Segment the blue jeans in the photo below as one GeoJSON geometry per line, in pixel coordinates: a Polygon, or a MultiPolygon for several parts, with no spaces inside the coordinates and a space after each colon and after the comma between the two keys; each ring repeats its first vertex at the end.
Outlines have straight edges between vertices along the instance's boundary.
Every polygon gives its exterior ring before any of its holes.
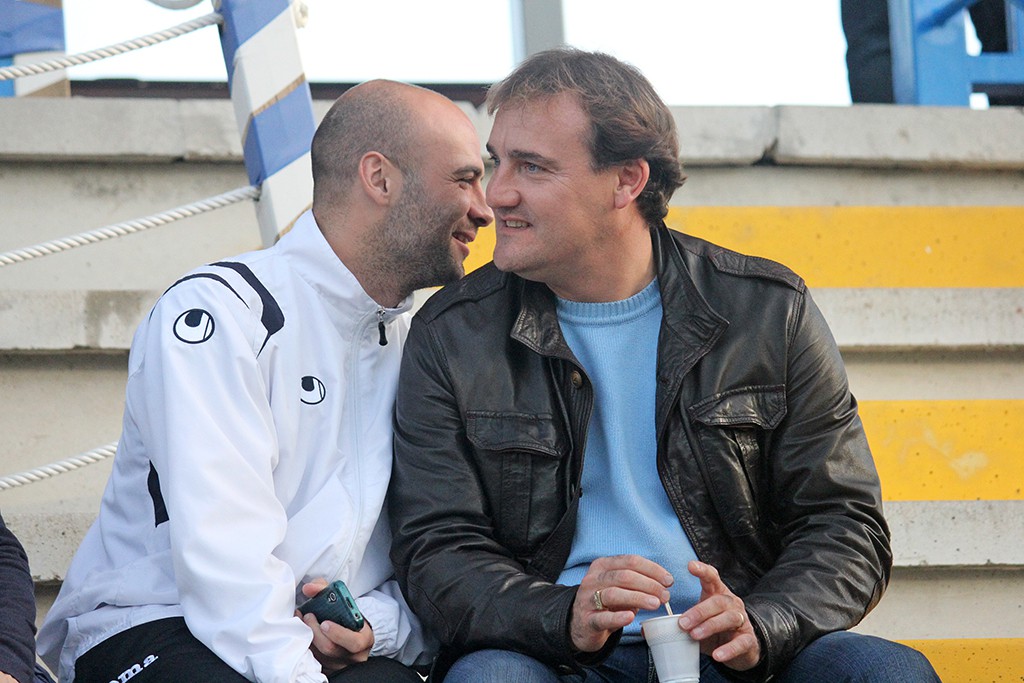
{"type": "MultiPolygon", "coordinates": [[[[902,645],[876,637],[846,632],[836,632],[819,638],[802,650],[792,662],[773,679],[773,683],[941,683],[926,657],[917,651],[902,645]]],[[[587,668],[584,675],[560,675],[537,660],[515,652],[500,650],[484,650],[471,653],[459,659],[444,678],[445,683],[654,683],[658,681],[646,644],[620,645],[600,666],[587,668]]],[[[732,680],[714,667],[710,658],[701,655],[701,683],[727,683],[732,680]]]]}

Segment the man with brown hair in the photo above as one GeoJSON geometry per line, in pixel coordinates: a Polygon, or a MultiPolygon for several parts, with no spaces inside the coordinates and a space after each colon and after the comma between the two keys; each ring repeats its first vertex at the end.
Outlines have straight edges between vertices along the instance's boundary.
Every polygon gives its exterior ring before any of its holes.
{"type": "Polygon", "coordinates": [[[489,93],[488,106],[495,118],[488,146],[495,169],[486,189],[498,233],[493,263],[435,295],[414,319],[405,353],[396,404],[395,463],[389,503],[395,570],[412,607],[448,648],[435,673],[451,682],[655,680],[638,624],[670,603],[679,616],[679,627],[701,643],[702,681],[753,680],[901,681],[937,680],[921,654],[888,641],[845,633],[877,603],[889,578],[891,555],[877,476],[838,351],[802,280],[780,264],[741,255],[667,229],[663,222],[671,195],[683,183],[673,116],[641,73],[608,55],[563,49],[533,55],[489,93]]]}

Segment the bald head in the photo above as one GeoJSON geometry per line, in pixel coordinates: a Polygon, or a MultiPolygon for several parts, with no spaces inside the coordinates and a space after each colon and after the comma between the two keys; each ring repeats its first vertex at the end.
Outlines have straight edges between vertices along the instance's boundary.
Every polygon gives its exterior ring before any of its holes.
{"type": "Polygon", "coordinates": [[[355,86],[339,97],[322,121],[312,141],[311,154],[314,189],[314,205],[328,205],[346,196],[357,176],[360,159],[368,152],[375,151],[384,155],[401,170],[407,171],[417,165],[424,124],[430,121],[430,112],[437,107],[457,108],[450,100],[434,92],[412,85],[386,80],[374,80],[355,86]]]}

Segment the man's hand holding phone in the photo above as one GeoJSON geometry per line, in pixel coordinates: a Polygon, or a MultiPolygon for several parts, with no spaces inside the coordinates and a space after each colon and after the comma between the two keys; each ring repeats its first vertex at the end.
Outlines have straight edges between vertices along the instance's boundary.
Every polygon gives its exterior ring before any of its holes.
{"type": "Polygon", "coordinates": [[[313,631],[312,652],[321,665],[325,674],[330,675],[355,663],[366,661],[374,642],[372,627],[363,617],[344,583],[339,581],[329,584],[323,579],[316,579],[302,586],[303,593],[308,599],[295,612],[313,631]]]}

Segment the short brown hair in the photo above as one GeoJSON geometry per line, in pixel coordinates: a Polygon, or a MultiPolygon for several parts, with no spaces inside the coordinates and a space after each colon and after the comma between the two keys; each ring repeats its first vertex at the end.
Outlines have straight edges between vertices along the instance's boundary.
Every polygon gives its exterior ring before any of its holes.
{"type": "Polygon", "coordinates": [[[375,80],[358,85],[344,92],[332,106],[316,130],[311,146],[311,158],[315,203],[328,203],[339,198],[336,193],[346,193],[358,174],[359,161],[366,152],[377,151],[386,155],[391,162],[403,170],[413,150],[415,120],[406,101],[402,96],[403,92],[413,86],[382,80],[375,80]]]}
{"type": "Polygon", "coordinates": [[[659,224],[668,212],[668,204],[673,192],[686,181],[679,158],[678,136],[672,114],[645,76],[636,68],[604,53],[588,52],[573,48],[558,48],[534,54],[523,62],[509,75],[490,89],[487,96],[487,110],[492,116],[500,107],[565,93],[574,94],[591,121],[591,137],[589,144],[593,166],[597,170],[632,159],[645,159],[650,167],[650,179],[637,201],[638,207],[646,220],[653,225],[659,224]]]}

